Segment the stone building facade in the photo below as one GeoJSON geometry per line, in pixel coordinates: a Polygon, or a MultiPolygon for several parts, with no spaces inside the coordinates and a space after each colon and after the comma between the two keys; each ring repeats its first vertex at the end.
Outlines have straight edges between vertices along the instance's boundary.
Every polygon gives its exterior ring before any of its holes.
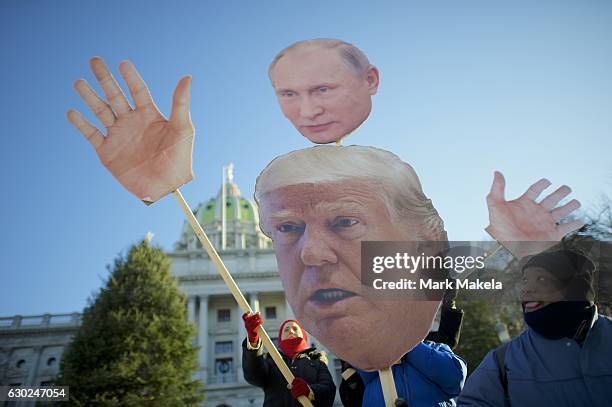
{"type": "MultiPolygon", "coordinates": [[[[34,316],[24,316],[18,315],[6,318],[0,318],[0,385],[21,387],[26,386],[42,386],[51,385],[54,378],[59,372],[59,365],[63,351],[69,343],[80,324],[80,313],[72,314],[49,314],[34,316]]],[[[1,405],[34,406],[36,402],[30,401],[24,402],[5,402],[1,405]]]]}

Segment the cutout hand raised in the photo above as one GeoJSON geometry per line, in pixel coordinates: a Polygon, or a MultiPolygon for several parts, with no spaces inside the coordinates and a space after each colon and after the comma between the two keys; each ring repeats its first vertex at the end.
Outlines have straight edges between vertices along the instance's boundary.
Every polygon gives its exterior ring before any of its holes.
{"type": "Polygon", "coordinates": [[[189,93],[191,82],[191,76],[181,78],[174,92],[171,114],[169,120],[164,117],[155,104],[145,83],[132,63],[125,61],[120,64],[119,70],[128,87],[135,105],[133,109],[117,82],[102,59],[94,56],[90,62],[91,68],[105,94],[107,102],[98,95],[84,79],[77,80],[73,86],[108,131],[104,134],[90,123],[76,110],[69,110],[66,117],[85,137],[91,143],[102,163],[126,189],[149,205],[193,179],[192,164],[192,155],[194,132],[189,110],[189,93]]]}

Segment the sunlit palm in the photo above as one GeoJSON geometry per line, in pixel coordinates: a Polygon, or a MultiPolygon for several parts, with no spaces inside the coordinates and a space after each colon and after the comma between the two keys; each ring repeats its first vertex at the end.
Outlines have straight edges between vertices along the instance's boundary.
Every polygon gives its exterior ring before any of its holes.
{"type": "Polygon", "coordinates": [[[148,203],[154,202],[193,179],[192,166],[192,154],[194,131],[189,112],[189,91],[191,80],[190,76],[183,77],[179,82],[174,92],[171,115],[169,121],[164,117],[156,106],[146,85],[133,65],[127,61],[120,63],[119,70],[127,85],[134,102],[134,109],[129,103],[123,92],[102,59],[95,57],[90,62],[91,68],[106,96],[107,101],[101,99],[85,80],[81,79],[75,82],[75,88],[107,130],[106,135],[90,123],[78,111],[70,110],[67,115],[68,119],[91,143],[103,164],[123,186],[140,199],[148,203]]]}

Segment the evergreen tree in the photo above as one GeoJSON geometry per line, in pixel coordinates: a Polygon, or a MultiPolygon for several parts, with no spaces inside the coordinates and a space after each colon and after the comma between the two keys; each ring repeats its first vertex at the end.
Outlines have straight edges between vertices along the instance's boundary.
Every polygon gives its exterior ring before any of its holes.
{"type": "Polygon", "coordinates": [[[495,306],[488,301],[478,300],[464,300],[458,299],[457,304],[458,308],[464,309],[465,317],[462,326],[460,340],[454,351],[457,355],[461,356],[467,363],[469,374],[477,367],[488,352],[501,344],[496,330],[496,326],[499,316],[495,306]]]}
{"type": "Polygon", "coordinates": [[[607,196],[602,196],[602,201],[598,208],[594,211],[595,215],[587,217],[585,226],[576,234],[570,239],[577,244],[578,249],[586,253],[589,257],[595,261],[598,270],[595,285],[598,309],[599,313],[607,316],[612,317],[612,199],[607,196]]]}
{"type": "Polygon", "coordinates": [[[203,399],[203,390],[200,382],[191,378],[197,367],[197,349],[192,342],[196,328],[186,320],[185,298],[178,289],[170,270],[170,259],[159,248],[153,247],[145,240],[131,248],[127,256],[117,258],[108,281],[84,311],[82,324],[63,356],[58,384],[70,386],[70,397],[73,405],[170,406],[197,406],[203,399]]]}

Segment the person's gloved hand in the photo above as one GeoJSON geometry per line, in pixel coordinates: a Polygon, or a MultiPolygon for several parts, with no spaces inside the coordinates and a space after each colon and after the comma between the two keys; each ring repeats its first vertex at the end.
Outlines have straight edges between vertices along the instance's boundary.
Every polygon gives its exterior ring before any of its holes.
{"type": "Polygon", "coordinates": [[[458,294],[457,284],[457,280],[453,278],[452,283],[453,281],[452,287],[454,288],[450,288],[445,291],[442,302],[442,306],[449,309],[454,309],[456,308],[455,301],[458,294]]]}
{"type": "Polygon", "coordinates": [[[245,313],[242,317],[244,321],[248,339],[249,343],[253,345],[259,343],[259,338],[257,330],[263,323],[263,321],[259,313],[251,314],[245,313]]]}
{"type": "Polygon", "coordinates": [[[308,385],[306,381],[300,378],[296,377],[291,384],[291,390],[290,390],[292,397],[296,399],[301,396],[309,397],[311,393],[311,389],[308,385]]]}
{"type": "Polygon", "coordinates": [[[408,406],[407,402],[403,399],[401,398],[397,398],[399,399],[396,399],[394,404],[395,406],[396,407],[408,407],[408,406]]]}

